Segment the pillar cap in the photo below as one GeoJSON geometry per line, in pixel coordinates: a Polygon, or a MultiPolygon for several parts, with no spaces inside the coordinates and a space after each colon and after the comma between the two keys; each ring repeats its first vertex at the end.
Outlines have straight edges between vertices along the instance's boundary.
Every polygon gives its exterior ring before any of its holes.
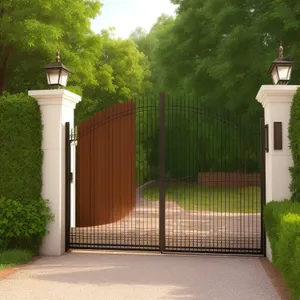
{"type": "Polygon", "coordinates": [[[28,91],[28,95],[36,99],[40,106],[49,105],[65,105],[70,107],[75,108],[77,103],[81,101],[82,97],[76,94],[64,89],[54,89],[52,90],[34,90],[28,91]]]}
{"type": "Polygon", "coordinates": [[[257,101],[261,103],[264,107],[269,103],[291,103],[293,100],[294,95],[296,94],[297,90],[300,86],[296,85],[262,85],[256,97],[257,101]]]}

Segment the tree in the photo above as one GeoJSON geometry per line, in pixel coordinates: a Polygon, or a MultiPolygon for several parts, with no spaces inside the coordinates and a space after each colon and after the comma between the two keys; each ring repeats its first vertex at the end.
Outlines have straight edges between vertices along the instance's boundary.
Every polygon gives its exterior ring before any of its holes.
{"type": "Polygon", "coordinates": [[[130,39],[126,40],[114,38],[114,32],[111,28],[110,30],[103,30],[100,35],[102,43],[101,48],[95,60],[95,71],[94,76],[97,83],[96,85],[91,84],[84,87],[83,92],[84,101],[80,104],[76,110],[76,122],[82,121],[98,110],[106,108],[113,104],[120,103],[146,93],[150,91],[151,87],[151,83],[149,80],[151,75],[148,58],[141,52],[137,48],[134,42],[130,39]]]}
{"type": "Polygon", "coordinates": [[[167,87],[164,82],[165,74],[165,69],[160,59],[161,57],[157,52],[161,44],[165,43],[168,39],[168,34],[173,26],[174,22],[174,17],[163,14],[157,19],[157,22],[153,26],[148,34],[146,31],[139,27],[129,36],[137,45],[139,50],[143,52],[148,58],[150,62],[151,75],[152,91],[157,94],[161,91],[167,92],[168,91],[167,87]]]}
{"type": "Polygon", "coordinates": [[[83,81],[87,84],[95,84],[93,58],[101,43],[99,36],[93,34],[90,28],[90,19],[95,18],[100,12],[101,5],[99,0],[38,0],[34,1],[28,0],[2,0],[0,4],[0,95],[5,90],[12,92],[20,92],[30,88],[37,88],[43,86],[44,82],[42,75],[38,76],[40,68],[54,59],[57,46],[60,49],[64,63],[68,65],[72,70],[76,71],[76,74],[71,81],[76,84],[83,81]]]}
{"type": "MultiPolygon", "coordinates": [[[[238,114],[260,117],[262,113],[261,107],[254,99],[261,84],[271,82],[267,72],[269,65],[276,56],[280,40],[284,39],[285,51],[295,59],[300,58],[300,54],[297,50],[300,25],[300,3],[289,0],[266,0],[262,1],[256,0],[245,1],[239,0],[230,0],[225,2],[221,0],[173,0],[172,2],[179,5],[173,25],[163,34],[159,36],[159,41],[156,45],[152,59],[159,67],[162,78],[158,81],[163,82],[164,89],[178,93],[184,89],[202,96],[210,106],[224,107],[238,114]]],[[[299,68],[295,67],[294,79],[299,73],[299,68]]]]}

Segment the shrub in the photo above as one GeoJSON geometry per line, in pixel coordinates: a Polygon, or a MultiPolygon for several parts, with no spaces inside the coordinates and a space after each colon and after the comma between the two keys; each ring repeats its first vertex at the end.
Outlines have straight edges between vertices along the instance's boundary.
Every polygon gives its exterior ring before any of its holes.
{"type": "Polygon", "coordinates": [[[300,286],[299,282],[300,274],[300,203],[291,201],[285,201],[283,202],[272,202],[267,204],[265,209],[264,216],[266,230],[269,238],[272,250],[273,263],[281,272],[288,286],[294,292],[294,299],[300,299],[300,286]]]}
{"type": "Polygon", "coordinates": [[[291,258],[290,263],[291,266],[295,266],[290,270],[290,276],[289,285],[291,289],[293,292],[295,299],[300,299],[300,279],[299,281],[300,275],[300,238],[298,237],[295,242],[294,244],[294,248],[293,255],[291,258]]]}
{"type": "Polygon", "coordinates": [[[0,179],[0,197],[6,197],[10,199],[37,199],[41,196],[42,178],[42,126],[40,110],[36,101],[24,94],[11,95],[7,94],[0,97],[0,179]]]}
{"type": "Polygon", "coordinates": [[[0,200],[0,244],[5,248],[29,249],[37,254],[43,238],[47,232],[47,223],[51,220],[53,220],[53,216],[48,205],[48,202],[40,198],[32,200],[27,199],[17,200],[13,200],[2,197],[0,200]]]}
{"type": "Polygon", "coordinates": [[[300,204],[292,201],[288,201],[280,202],[275,201],[267,204],[264,210],[264,221],[266,230],[268,235],[272,250],[272,254],[273,262],[276,266],[278,255],[277,247],[278,245],[279,236],[281,229],[281,223],[284,217],[290,213],[300,213],[300,204]]]}
{"type": "MultiPolygon", "coordinates": [[[[291,258],[293,257],[295,249],[295,243],[298,237],[300,237],[300,214],[290,214],[283,216],[281,221],[277,248],[278,254],[277,262],[276,264],[281,271],[288,284],[289,284],[290,280],[290,273],[294,266],[291,263],[291,258]]],[[[300,266],[298,266],[299,271],[298,274],[300,279],[300,266]]]]}
{"type": "Polygon", "coordinates": [[[300,128],[300,91],[299,89],[294,97],[291,109],[291,113],[289,125],[289,132],[290,146],[292,154],[293,160],[293,167],[290,168],[291,178],[290,190],[292,194],[292,199],[295,201],[300,202],[300,134],[299,136],[300,128]]]}

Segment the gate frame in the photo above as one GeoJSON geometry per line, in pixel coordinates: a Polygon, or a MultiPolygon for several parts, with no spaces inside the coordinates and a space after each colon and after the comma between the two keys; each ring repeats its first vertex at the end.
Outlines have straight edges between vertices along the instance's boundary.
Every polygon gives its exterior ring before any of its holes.
{"type": "Polygon", "coordinates": [[[65,234],[65,251],[68,252],[70,248],[70,238],[71,216],[71,155],[70,134],[70,123],[66,121],[65,126],[65,197],[66,201],[65,216],[66,227],[65,234]]]}
{"type": "Polygon", "coordinates": [[[160,171],[159,180],[159,249],[162,254],[165,250],[165,241],[166,237],[165,232],[165,228],[166,224],[165,220],[166,216],[165,204],[166,194],[166,184],[165,180],[166,174],[166,154],[165,125],[165,94],[160,92],[159,115],[159,124],[160,128],[159,130],[160,134],[159,157],[159,173],[160,171]]]}
{"type": "MultiPolygon", "coordinates": [[[[159,246],[159,251],[162,253],[166,252],[166,123],[165,125],[166,115],[166,98],[164,93],[160,93],[159,102],[159,174],[159,246]]],[[[66,185],[65,189],[66,205],[66,210],[65,214],[66,220],[65,235],[66,233],[65,240],[66,244],[65,248],[66,252],[70,249],[71,219],[71,174],[71,143],[70,124],[68,121],[65,125],[65,158],[66,156],[65,165],[65,181],[66,185]]],[[[266,181],[265,158],[265,122],[263,117],[260,121],[260,162],[261,170],[260,174],[261,202],[261,252],[254,253],[251,255],[266,255],[266,234],[263,219],[263,214],[266,201],[266,181]]],[[[230,254],[231,252],[214,251],[209,253],[219,253],[230,254]]],[[[182,252],[179,250],[175,251],[169,250],[167,252],[182,252]]],[[[238,254],[245,254],[242,252],[238,252],[238,254]]],[[[207,253],[205,251],[198,253],[207,253]]],[[[150,251],[158,251],[156,249],[150,251]]],[[[137,249],[143,251],[144,249],[137,249]]]]}
{"type": "Polygon", "coordinates": [[[266,203],[266,147],[267,147],[265,139],[266,135],[265,128],[265,119],[261,117],[260,122],[260,156],[261,172],[260,176],[261,180],[261,229],[261,250],[263,255],[266,256],[266,232],[264,224],[264,210],[266,203]]]}

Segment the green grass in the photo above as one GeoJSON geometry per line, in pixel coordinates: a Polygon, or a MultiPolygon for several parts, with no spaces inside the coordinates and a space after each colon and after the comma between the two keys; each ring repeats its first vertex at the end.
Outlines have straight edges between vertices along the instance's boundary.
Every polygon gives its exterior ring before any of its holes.
{"type": "MultiPolygon", "coordinates": [[[[234,188],[202,188],[196,185],[185,185],[179,185],[167,186],[166,191],[166,201],[176,201],[179,206],[186,210],[204,211],[225,212],[237,213],[241,212],[244,213],[260,213],[261,209],[260,187],[234,188]]],[[[159,191],[157,186],[152,186],[144,189],[144,198],[149,200],[158,201],[159,199],[159,191]]]]}
{"type": "Polygon", "coordinates": [[[25,264],[29,262],[33,256],[32,252],[28,250],[20,250],[16,249],[14,250],[5,250],[1,252],[0,253],[0,270],[3,269],[10,267],[17,266],[15,265],[25,264]]]}

